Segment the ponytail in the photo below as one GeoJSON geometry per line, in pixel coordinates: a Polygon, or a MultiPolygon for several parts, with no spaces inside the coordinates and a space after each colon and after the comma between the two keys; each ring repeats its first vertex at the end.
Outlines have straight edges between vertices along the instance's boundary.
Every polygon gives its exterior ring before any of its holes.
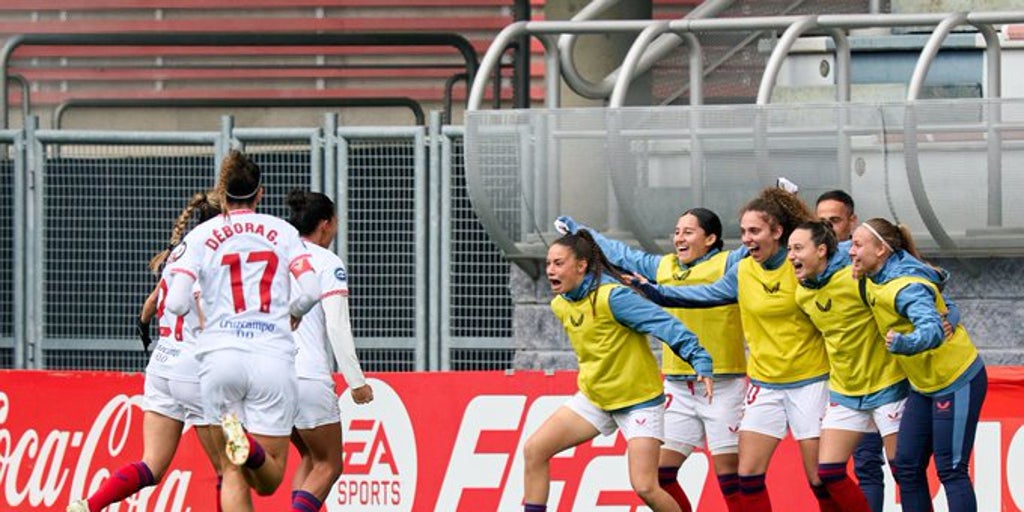
{"type": "Polygon", "coordinates": [[[179,215],[176,220],[166,247],[151,258],[148,267],[153,273],[159,275],[160,270],[173,248],[180,243],[194,214],[198,213],[199,223],[207,220],[218,214],[220,210],[213,198],[211,192],[198,192],[192,196],[189,202],[179,215]]]}

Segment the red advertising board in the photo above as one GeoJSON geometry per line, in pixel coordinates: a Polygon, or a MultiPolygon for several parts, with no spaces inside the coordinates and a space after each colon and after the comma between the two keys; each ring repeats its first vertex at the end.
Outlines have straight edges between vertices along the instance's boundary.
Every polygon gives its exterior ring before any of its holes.
{"type": "MultiPolygon", "coordinates": [[[[522,446],[529,434],[575,390],[575,372],[518,372],[510,376],[502,373],[432,373],[376,374],[370,379],[376,398],[372,404],[357,407],[345,393],[341,398],[346,469],[326,502],[326,511],[425,511],[450,512],[522,510],[522,446]]],[[[69,500],[91,493],[116,467],[141,458],[141,375],[119,373],[0,371],[0,489],[4,511],[63,510],[69,500]]],[[[1024,511],[1024,368],[990,368],[990,386],[972,464],[980,511],[1024,511]]],[[[549,511],[647,511],[629,489],[622,437],[616,436],[599,438],[560,455],[550,464],[553,482],[549,511]]],[[[110,511],[214,511],[214,476],[192,432],[186,433],[172,467],[159,485],[143,491],[110,511]]],[[[768,484],[777,510],[816,510],[794,443],[788,440],[780,446],[769,470],[768,484]]],[[[695,452],[680,473],[680,482],[700,511],[726,511],[707,457],[695,452]]],[[[273,497],[257,499],[256,510],[287,510],[289,477],[273,497]]],[[[890,478],[886,511],[900,511],[890,478]]],[[[945,501],[933,480],[937,512],[946,510],[945,501]]],[[[296,465],[294,451],[288,465],[296,465]]]]}

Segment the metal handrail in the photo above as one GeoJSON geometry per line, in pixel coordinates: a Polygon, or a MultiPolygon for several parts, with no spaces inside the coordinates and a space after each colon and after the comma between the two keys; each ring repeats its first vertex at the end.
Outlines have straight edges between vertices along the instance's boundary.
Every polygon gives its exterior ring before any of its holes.
{"type": "Polygon", "coordinates": [[[73,98],[60,103],[53,112],[52,123],[53,129],[62,129],[63,119],[68,110],[82,108],[160,108],[164,107],[183,108],[240,108],[283,107],[295,108],[300,107],[328,107],[345,108],[349,107],[388,108],[408,108],[414,117],[416,125],[424,125],[426,117],[423,109],[418,101],[406,97],[394,98],[390,97],[372,98],[322,98],[148,98],[144,99],[126,98],[73,98]]]}
{"type": "MultiPolygon", "coordinates": [[[[622,72],[622,67],[611,72],[599,82],[593,82],[586,79],[578,72],[573,57],[578,34],[565,34],[558,39],[558,47],[562,76],[570,87],[580,95],[592,99],[606,99],[612,94],[622,72]]],[[[637,62],[634,72],[642,74],[647,71],[676,48],[684,43],[693,43],[680,34],[666,33],[652,42],[637,62]]],[[[696,19],[715,16],[731,6],[735,0],[706,0],[686,15],[683,19],[696,19]]],[[[590,20],[617,4],[622,0],[594,0],[572,18],[573,22],[590,20]]]]}
{"type": "Polygon", "coordinates": [[[476,51],[465,37],[457,34],[441,33],[229,33],[109,33],[83,34],[37,34],[17,34],[7,39],[0,53],[0,110],[0,130],[9,127],[9,110],[7,104],[9,84],[8,69],[14,50],[23,45],[146,46],[240,46],[263,47],[340,45],[345,46],[363,46],[367,45],[384,46],[452,46],[462,55],[471,83],[477,72],[478,62],[476,51]]]}

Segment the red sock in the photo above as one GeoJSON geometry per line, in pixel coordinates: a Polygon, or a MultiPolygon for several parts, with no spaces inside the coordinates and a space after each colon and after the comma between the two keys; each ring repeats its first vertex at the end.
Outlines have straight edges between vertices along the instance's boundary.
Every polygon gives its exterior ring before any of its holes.
{"type": "Polygon", "coordinates": [[[772,512],[772,507],[765,483],[765,474],[757,475],[739,476],[741,499],[742,508],[743,512],[772,512]]]}
{"type": "Polygon", "coordinates": [[[820,512],[843,512],[843,510],[837,502],[833,499],[825,485],[819,484],[818,486],[812,485],[811,486],[812,491],[818,502],[820,512]]]}
{"type": "Polygon", "coordinates": [[[726,503],[728,512],[742,512],[740,487],[738,473],[718,475],[718,479],[719,485],[726,503]]]}
{"type": "Polygon", "coordinates": [[[838,510],[845,512],[871,512],[870,506],[860,487],[847,477],[846,463],[819,464],[818,475],[835,503],[839,504],[838,510]]]}
{"type": "Polygon", "coordinates": [[[291,512],[319,512],[323,504],[312,494],[306,491],[301,490],[293,491],[293,496],[291,508],[291,512]]]}
{"type": "Polygon", "coordinates": [[[261,445],[246,431],[246,436],[250,445],[250,452],[248,457],[244,464],[245,467],[254,470],[259,468],[265,463],[265,453],[261,445]]]}
{"type": "Polygon", "coordinates": [[[88,500],[89,509],[93,511],[99,511],[113,503],[123,500],[145,487],[155,485],[155,480],[151,471],[144,462],[139,461],[122,467],[114,472],[88,500]]]}
{"type": "Polygon", "coordinates": [[[685,493],[678,482],[677,475],[679,467],[659,467],[658,472],[660,487],[668,493],[680,507],[683,512],[692,512],[692,506],[685,493]]]}

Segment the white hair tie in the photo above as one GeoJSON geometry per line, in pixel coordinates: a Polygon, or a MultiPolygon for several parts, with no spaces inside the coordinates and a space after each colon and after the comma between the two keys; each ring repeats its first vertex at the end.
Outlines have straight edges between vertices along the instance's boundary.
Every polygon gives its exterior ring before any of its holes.
{"type": "Polygon", "coordinates": [[[890,252],[895,253],[895,251],[891,245],[879,234],[879,232],[866,222],[860,225],[864,227],[874,235],[886,248],[890,250],[890,252]]]}

